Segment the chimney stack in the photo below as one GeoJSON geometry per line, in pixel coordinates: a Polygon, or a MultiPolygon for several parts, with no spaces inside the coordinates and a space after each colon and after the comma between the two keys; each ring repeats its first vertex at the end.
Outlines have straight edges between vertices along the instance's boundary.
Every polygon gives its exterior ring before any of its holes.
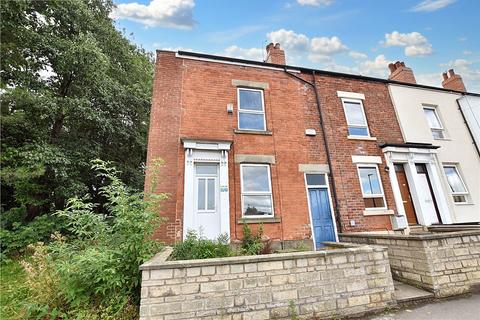
{"type": "Polygon", "coordinates": [[[406,67],[403,61],[398,61],[394,63],[390,63],[388,66],[390,70],[390,74],[389,79],[392,80],[409,83],[416,84],[416,80],[414,76],[413,72],[411,68],[406,67]]]}
{"type": "Polygon", "coordinates": [[[460,75],[456,74],[453,69],[449,69],[448,72],[449,73],[445,72],[443,74],[443,79],[442,84],[443,88],[448,89],[459,91],[466,92],[466,89],[462,79],[460,75]]]}
{"type": "Polygon", "coordinates": [[[286,62],[285,57],[285,51],[280,48],[280,44],[278,43],[275,44],[271,43],[266,46],[267,56],[265,60],[265,62],[274,64],[278,64],[285,65],[286,62]]]}

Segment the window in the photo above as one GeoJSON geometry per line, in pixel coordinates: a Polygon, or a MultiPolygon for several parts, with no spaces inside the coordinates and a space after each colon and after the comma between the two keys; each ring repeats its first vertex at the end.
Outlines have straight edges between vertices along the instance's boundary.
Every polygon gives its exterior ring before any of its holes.
{"type": "Polygon", "coordinates": [[[361,100],[346,99],[342,99],[344,110],[346,117],[348,128],[348,136],[369,136],[369,132],[365,114],[363,104],[361,100]]]}
{"type": "Polygon", "coordinates": [[[459,173],[458,169],[456,165],[444,165],[443,167],[448,183],[450,187],[454,202],[457,203],[467,203],[467,198],[468,192],[466,187],[459,173]]]}
{"type": "Polygon", "coordinates": [[[273,205],[271,189],[270,173],[270,169],[269,165],[253,164],[243,164],[241,166],[242,214],[246,217],[258,217],[273,216],[273,205]]]}
{"type": "Polygon", "coordinates": [[[197,164],[196,167],[197,208],[198,212],[211,212],[216,210],[216,197],[217,175],[217,165],[213,164],[197,164]]]}
{"type": "Polygon", "coordinates": [[[385,197],[382,186],[378,169],[377,165],[358,165],[358,170],[362,192],[366,209],[386,209],[385,197]]]}
{"type": "Polygon", "coordinates": [[[264,104],[263,91],[261,90],[238,88],[238,128],[241,129],[246,130],[265,131],[266,129],[265,115],[264,104]]]}
{"type": "Polygon", "coordinates": [[[435,107],[424,107],[423,109],[426,117],[434,139],[441,139],[445,138],[444,133],[444,129],[441,123],[436,110],[435,107]]]}
{"type": "Polygon", "coordinates": [[[307,186],[311,187],[316,186],[324,186],[326,185],[326,181],[325,174],[306,174],[306,178],[307,186]]]}

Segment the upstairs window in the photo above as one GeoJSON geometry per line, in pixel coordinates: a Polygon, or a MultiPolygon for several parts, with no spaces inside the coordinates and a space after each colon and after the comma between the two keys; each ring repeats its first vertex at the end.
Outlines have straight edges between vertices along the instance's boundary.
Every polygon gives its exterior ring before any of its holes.
{"type": "Polygon", "coordinates": [[[441,123],[436,110],[435,107],[424,107],[423,109],[429,126],[431,130],[433,138],[436,139],[441,139],[445,138],[444,131],[444,129],[441,123]]]}
{"type": "Polygon", "coordinates": [[[383,190],[377,165],[358,165],[358,171],[362,192],[366,209],[386,209],[385,198],[383,190]]]}
{"type": "Polygon", "coordinates": [[[238,128],[243,130],[262,131],[266,131],[265,113],[263,91],[254,89],[238,88],[238,128]]]}
{"type": "Polygon", "coordinates": [[[269,217],[273,216],[273,205],[271,188],[270,169],[269,165],[257,164],[243,164],[241,167],[241,183],[242,213],[244,217],[269,217]]]}
{"type": "Polygon", "coordinates": [[[450,187],[454,202],[457,203],[467,203],[467,199],[468,191],[459,173],[456,165],[444,165],[443,167],[448,183],[450,187]]]}
{"type": "Polygon", "coordinates": [[[348,128],[348,136],[364,136],[369,137],[369,132],[365,114],[363,104],[361,100],[347,99],[342,99],[344,110],[346,117],[348,128]]]}

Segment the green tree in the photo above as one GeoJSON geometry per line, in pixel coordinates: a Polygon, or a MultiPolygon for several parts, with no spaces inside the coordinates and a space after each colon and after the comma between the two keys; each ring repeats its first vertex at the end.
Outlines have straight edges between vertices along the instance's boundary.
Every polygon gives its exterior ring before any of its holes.
{"type": "Polygon", "coordinates": [[[66,199],[88,193],[92,200],[100,204],[95,210],[104,212],[99,192],[103,179],[89,175],[90,160],[100,158],[111,162],[121,173],[120,177],[127,185],[138,189],[142,188],[153,71],[153,56],[132,44],[122,32],[118,31],[109,16],[112,6],[112,0],[53,0],[47,1],[17,0],[1,2],[1,80],[0,85],[2,154],[1,158],[2,202],[3,230],[28,223],[38,216],[66,208],[66,199]]]}

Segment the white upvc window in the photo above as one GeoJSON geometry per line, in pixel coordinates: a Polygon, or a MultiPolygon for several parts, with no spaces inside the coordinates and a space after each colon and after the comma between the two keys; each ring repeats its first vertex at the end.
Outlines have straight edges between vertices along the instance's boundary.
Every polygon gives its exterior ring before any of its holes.
{"type": "Polygon", "coordinates": [[[387,209],[385,197],[383,188],[377,164],[357,164],[357,169],[361,187],[363,197],[366,210],[387,209]]]}
{"type": "Polygon", "coordinates": [[[262,131],[266,131],[266,123],[265,114],[264,97],[263,90],[244,88],[237,88],[238,102],[238,128],[242,130],[262,131]]]}
{"type": "Polygon", "coordinates": [[[270,166],[263,164],[241,164],[240,168],[241,172],[241,189],[242,211],[243,217],[253,218],[260,217],[273,217],[274,213],[271,183],[270,166]]]}
{"type": "Polygon", "coordinates": [[[437,111],[436,107],[430,106],[424,106],[423,108],[427,121],[432,133],[433,138],[436,139],[443,139],[445,138],[444,129],[437,111]]]}
{"type": "Polygon", "coordinates": [[[467,188],[459,172],[457,165],[453,164],[444,164],[443,167],[450,189],[454,202],[458,204],[468,203],[467,197],[469,193],[467,188]]]}
{"type": "Polygon", "coordinates": [[[370,135],[369,131],[366,117],[362,100],[360,99],[355,99],[341,98],[343,106],[348,128],[348,135],[351,136],[369,137],[370,135]]]}

